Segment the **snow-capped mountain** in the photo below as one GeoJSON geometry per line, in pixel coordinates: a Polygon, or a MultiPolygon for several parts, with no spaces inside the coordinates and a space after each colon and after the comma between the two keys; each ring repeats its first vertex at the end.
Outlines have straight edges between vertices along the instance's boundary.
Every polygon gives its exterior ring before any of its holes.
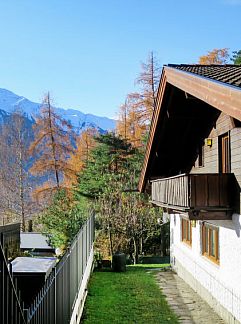
{"type": "MultiPolygon", "coordinates": [[[[109,131],[114,129],[116,121],[112,119],[105,117],[101,117],[90,114],[85,114],[77,110],[73,109],[65,109],[56,107],[56,112],[62,117],[71,122],[76,132],[78,133],[87,128],[92,127],[97,128],[101,132],[109,131]]],[[[8,90],[0,88],[0,104],[1,116],[3,117],[4,112],[11,113],[17,109],[24,113],[27,118],[34,122],[35,117],[39,114],[41,104],[33,102],[24,97],[19,96],[8,90]]]]}

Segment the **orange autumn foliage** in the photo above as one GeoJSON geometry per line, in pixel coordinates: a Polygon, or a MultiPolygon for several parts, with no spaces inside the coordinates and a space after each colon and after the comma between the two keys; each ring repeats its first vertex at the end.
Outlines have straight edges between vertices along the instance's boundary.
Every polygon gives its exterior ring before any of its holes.
{"type": "Polygon", "coordinates": [[[30,156],[34,157],[34,162],[30,170],[33,175],[39,176],[43,176],[48,179],[34,190],[34,194],[38,199],[45,198],[49,195],[50,199],[56,191],[63,188],[63,183],[62,181],[63,177],[70,177],[73,171],[68,161],[69,156],[73,151],[73,147],[71,141],[72,135],[73,137],[72,127],[68,122],[60,117],[55,111],[51,104],[51,99],[49,93],[43,99],[40,115],[36,118],[36,122],[33,127],[34,133],[34,140],[31,145],[29,151],[30,156]]]}
{"type": "Polygon", "coordinates": [[[66,187],[70,187],[73,185],[77,184],[78,176],[79,172],[83,169],[86,163],[89,159],[91,150],[96,146],[95,136],[96,136],[98,132],[93,128],[89,128],[81,133],[76,139],[76,148],[70,155],[69,164],[70,164],[73,171],[69,177],[65,177],[64,182],[66,187]]]}
{"type": "Polygon", "coordinates": [[[228,48],[223,48],[221,49],[213,49],[213,50],[208,52],[206,55],[200,56],[199,60],[199,64],[204,65],[208,65],[213,64],[222,65],[227,63],[229,57],[228,48]]]}
{"type": "Polygon", "coordinates": [[[119,135],[130,143],[131,143],[133,147],[140,147],[142,144],[142,139],[148,128],[148,123],[144,122],[146,121],[145,112],[144,113],[144,114],[136,109],[135,104],[133,106],[132,101],[132,100],[129,101],[130,98],[127,98],[126,103],[120,107],[119,116],[116,128],[119,135]]]}
{"type": "Polygon", "coordinates": [[[142,63],[142,69],[140,74],[136,81],[136,82],[140,87],[140,91],[128,94],[125,103],[120,108],[119,112],[119,116],[117,124],[117,133],[131,143],[134,147],[138,147],[142,146],[143,138],[149,128],[153,112],[155,109],[155,100],[157,88],[159,82],[160,76],[160,69],[157,61],[152,52],[148,58],[147,63],[142,63]]]}

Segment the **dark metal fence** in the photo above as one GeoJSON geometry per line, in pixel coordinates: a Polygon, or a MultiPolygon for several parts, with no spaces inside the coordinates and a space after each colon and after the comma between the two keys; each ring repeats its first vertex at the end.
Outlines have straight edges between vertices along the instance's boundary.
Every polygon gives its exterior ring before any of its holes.
{"type": "Polygon", "coordinates": [[[17,291],[16,282],[13,282],[11,268],[8,264],[6,257],[7,253],[4,249],[4,237],[3,233],[0,233],[0,323],[5,324],[26,324],[23,311],[23,306],[20,302],[20,295],[17,291]]]}
{"type": "MultiPolygon", "coordinates": [[[[37,324],[64,324],[70,322],[71,316],[87,265],[93,245],[94,239],[94,215],[92,215],[83,226],[72,243],[70,247],[63,257],[53,269],[42,288],[29,308],[24,310],[25,322],[23,317],[22,322],[13,320],[9,321],[9,317],[1,323],[8,324],[22,323],[37,324]]],[[[19,300],[20,298],[14,298],[14,294],[11,295],[10,302],[7,306],[5,303],[4,291],[6,294],[6,277],[5,273],[1,273],[1,297],[3,300],[0,311],[2,314],[2,311],[12,314],[14,305],[17,304],[21,316],[23,313],[19,300]]],[[[8,279],[12,282],[11,276],[9,273],[8,279]]],[[[12,283],[12,289],[16,294],[16,291],[12,283]]]]}
{"type": "Polygon", "coordinates": [[[15,223],[11,224],[8,224],[0,226],[0,233],[2,233],[2,246],[5,252],[6,251],[7,251],[7,255],[5,255],[6,258],[10,257],[14,257],[18,252],[19,254],[20,246],[20,223],[15,223]]]}

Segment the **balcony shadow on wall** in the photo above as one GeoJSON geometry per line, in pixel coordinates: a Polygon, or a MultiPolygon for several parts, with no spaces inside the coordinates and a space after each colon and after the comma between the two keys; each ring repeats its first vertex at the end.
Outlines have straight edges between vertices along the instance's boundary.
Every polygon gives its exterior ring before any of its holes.
{"type": "Polygon", "coordinates": [[[235,176],[234,177],[234,190],[233,199],[234,213],[232,216],[232,222],[235,230],[238,237],[240,237],[241,226],[240,209],[240,197],[241,189],[239,184],[235,176]]]}

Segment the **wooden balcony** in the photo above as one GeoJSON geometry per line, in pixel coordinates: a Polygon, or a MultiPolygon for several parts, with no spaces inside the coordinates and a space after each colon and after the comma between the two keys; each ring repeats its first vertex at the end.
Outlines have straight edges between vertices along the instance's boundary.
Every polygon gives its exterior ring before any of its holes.
{"type": "Polygon", "coordinates": [[[190,219],[195,220],[230,219],[234,208],[233,204],[235,187],[234,175],[226,173],[227,174],[184,174],[168,178],[160,179],[152,181],[152,203],[167,209],[174,213],[177,212],[183,212],[188,213],[190,219]]]}

